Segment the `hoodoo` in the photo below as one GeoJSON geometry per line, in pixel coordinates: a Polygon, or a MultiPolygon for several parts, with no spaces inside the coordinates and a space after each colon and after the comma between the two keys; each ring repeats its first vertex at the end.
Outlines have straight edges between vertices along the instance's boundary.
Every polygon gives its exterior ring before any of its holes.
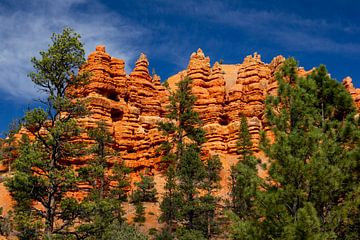
{"type": "MultiPolygon", "coordinates": [[[[104,121],[114,141],[113,148],[120,154],[111,161],[124,161],[127,166],[134,169],[133,177],[138,181],[140,173],[145,171],[155,176],[156,187],[161,194],[164,180],[160,173],[159,164],[161,157],[158,149],[164,138],[158,128],[158,122],[164,120],[169,102],[169,89],[162,85],[159,76],[149,74],[149,62],[145,54],[141,53],[131,74],[126,74],[124,60],[112,57],[106,51],[104,46],[97,46],[95,51],[89,55],[86,63],[81,70],[89,72],[90,76],[89,84],[83,89],[70,89],[79,98],[85,100],[90,113],[87,117],[78,119],[80,126],[86,129],[94,128],[99,120],[104,121]]],[[[262,62],[261,57],[258,53],[245,57],[242,63],[234,64],[222,64],[216,61],[211,67],[210,60],[200,48],[190,55],[189,63],[186,69],[168,78],[167,82],[171,89],[176,89],[176,83],[185,77],[190,77],[192,81],[192,91],[196,98],[194,110],[198,112],[206,134],[207,141],[203,146],[203,150],[206,155],[218,155],[224,167],[221,173],[223,186],[219,193],[225,196],[228,192],[228,178],[230,166],[236,162],[238,157],[236,143],[239,131],[240,117],[246,116],[255,154],[261,157],[261,153],[259,149],[260,131],[270,131],[264,115],[266,97],[277,93],[277,82],[275,78],[275,73],[286,59],[282,56],[277,56],[269,64],[262,62]]],[[[357,108],[360,108],[360,90],[353,86],[351,77],[347,77],[342,82],[353,98],[357,108]]],[[[7,211],[10,207],[5,188],[1,183],[0,187],[1,195],[0,207],[7,211]]],[[[81,134],[82,141],[91,141],[86,134],[81,134]]],[[[307,72],[300,68],[298,74],[306,76],[307,72]]],[[[87,162],[79,161],[73,164],[83,165],[87,162]]],[[[158,223],[154,220],[150,224],[153,228],[158,223]]],[[[0,166],[3,172],[7,171],[6,166],[0,166]]],[[[19,134],[27,131],[22,129],[19,134]]]]}

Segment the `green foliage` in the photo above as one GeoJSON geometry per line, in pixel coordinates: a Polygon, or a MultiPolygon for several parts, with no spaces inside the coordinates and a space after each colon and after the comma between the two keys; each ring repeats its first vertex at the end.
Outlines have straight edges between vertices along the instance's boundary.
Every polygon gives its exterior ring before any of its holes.
{"type": "Polygon", "coordinates": [[[115,221],[111,224],[110,224],[106,230],[105,234],[100,238],[97,239],[104,240],[147,240],[148,238],[137,230],[134,226],[130,226],[124,222],[121,222],[115,221]]]}
{"type": "Polygon", "coordinates": [[[144,223],[146,219],[145,216],[145,208],[142,202],[138,201],[140,202],[135,202],[135,211],[134,222],[140,223],[144,223]]]}
{"type": "MultiPolygon", "coordinates": [[[[359,217],[359,164],[360,138],[359,123],[351,97],[341,84],[330,78],[324,66],[320,66],[305,78],[297,76],[297,62],[293,59],[287,59],[276,76],[279,85],[277,96],[269,96],[266,102],[266,115],[275,136],[273,144],[262,134],[261,148],[268,157],[268,176],[256,190],[250,209],[236,216],[237,220],[233,221],[231,232],[233,239],[350,239],[359,235],[358,221],[359,217]]],[[[245,177],[245,186],[251,186],[252,178],[245,177]]],[[[254,163],[248,165],[248,172],[253,169],[254,163]]]]}
{"type": "Polygon", "coordinates": [[[192,222],[193,217],[188,215],[193,215],[194,208],[199,202],[198,196],[196,200],[194,196],[198,194],[198,188],[204,175],[204,167],[199,156],[200,152],[200,146],[205,140],[204,135],[204,131],[200,126],[201,122],[198,114],[192,109],[196,99],[191,92],[191,78],[185,78],[177,84],[177,90],[169,96],[170,103],[168,107],[167,121],[159,122],[159,128],[168,139],[168,141],[164,142],[160,148],[163,152],[163,163],[168,165],[166,173],[167,181],[165,187],[166,191],[161,204],[162,215],[160,216],[159,220],[167,223],[171,230],[175,228],[176,222],[181,221],[192,222]]]}
{"type": "Polygon", "coordinates": [[[148,232],[149,235],[152,236],[156,235],[157,233],[158,232],[156,228],[150,228],[148,232]]]}
{"type": "Polygon", "coordinates": [[[79,213],[75,211],[70,213],[65,211],[64,206],[73,210],[78,209],[76,201],[66,196],[68,192],[76,190],[76,183],[78,179],[72,167],[65,164],[81,154],[81,147],[72,141],[80,132],[74,118],[84,116],[86,112],[84,105],[79,101],[73,101],[68,94],[67,89],[86,82],[87,74],[79,74],[78,70],[85,60],[83,47],[79,35],[66,27],[61,34],[52,34],[52,43],[47,51],[40,51],[40,59],[33,58],[32,61],[35,71],[29,74],[32,81],[36,84],[38,88],[46,94],[45,99],[41,100],[45,107],[31,110],[26,113],[22,125],[35,137],[30,141],[25,135],[20,143],[19,154],[13,164],[15,171],[12,177],[7,180],[6,184],[16,203],[14,211],[16,226],[20,233],[18,237],[26,239],[34,239],[45,236],[49,238],[56,235],[68,234],[68,230],[74,223],[79,213]]]}
{"type": "Polygon", "coordinates": [[[156,198],[157,192],[155,186],[154,180],[152,176],[148,176],[141,174],[140,173],[141,179],[140,181],[135,183],[135,184],[137,188],[133,193],[131,196],[131,199],[135,206],[136,211],[135,213],[134,222],[142,223],[146,221],[145,214],[145,207],[143,206],[143,202],[156,202],[157,200],[157,196],[156,198]]]}
{"type": "Polygon", "coordinates": [[[185,146],[184,142],[185,138],[198,146],[205,142],[205,132],[200,126],[201,122],[198,113],[193,110],[193,106],[196,100],[195,96],[191,92],[191,78],[185,78],[177,84],[177,89],[175,92],[171,92],[169,99],[170,103],[167,108],[168,114],[166,115],[167,121],[159,122],[159,128],[163,133],[164,135],[169,137],[169,141],[164,142],[161,148],[164,152],[164,156],[163,161],[167,163],[173,163],[177,164],[180,160],[183,150],[185,146]]]}
{"type": "Polygon", "coordinates": [[[123,214],[122,203],[127,200],[126,188],[130,187],[130,184],[127,178],[130,170],[124,166],[123,162],[114,166],[112,172],[110,172],[109,167],[108,158],[116,155],[112,150],[110,146],[113,141],[105,123],[101,121],[98,124],[97,128],[91,129],[88,132],[89,137],[96,142],[92,145],[89,152],[93,157],[93,159],[89,161],[89,164],[79,170],[79,175],[83,181],[86,181],[92,187],[88,195],[81,204],[81,214],[79,217],[83,223],[77,227],[78,235],[85,239],[100,239],[105,233],[109,225],[110,225],[116,220],[119,222],[123,222],[123,214]],[[116,182],[111,184],[111,181],[116,182]]]}
{"type": "Polygon", "coordinates": [[[140,181],[135,183],[135,185],[137,188],[133,193],[131,197],[133,202],[156,202],[157,200],[157,196],[156,198],[157,192],[155,186],[154,180],[152,176],[148,176],[146,175],[140,174],[141,179],[140,181]]]}
{"type": "Polygon", "coordinates": [[[21,240],[36,240],[41,239],[42,234],[41,230],[42,230],[44,226],[41,221],[41,218],[30,211],[17,211],[19,212],[15,212],[14,219],[15,224],[16,222],[16,229],[19,233],[17,237],[21,240]]]}
{"type": "Polygon", "coordinates": [[[299,209],[296,214],[296,219],[293,223],[289,224],[284,228],[284,232],[282,238],[283,239],[290,239],[294,240],[307,239],[317,240],[328,239],[336,239],[333,234],[324,233],[321,228],[321,224],[320,220],[317,215],[317,213],[314,207],[311,203],[305,203],[303,208],[299,209]]]}
{"type": "Polygon", "coordinates": [[[170,229],[166,227],[162,229],[161,232],[158,233],[155,238],[157,240],[173,240],[174,238],[172,233],[170,229]]]}
{"type": "Polygon", "coordinates": [[[12,229],[12,223],[10,217],[10,215],[3,215],[3,209],[4,208],[0,207],[0,236],[7,236],[11,233],[12,229]]]}
{"type": "Polygon", "coordinates": [[[125,166],[124,161],[119,164],[117,163],[113,165],[112,175],[109,176],[109,180],[115,182],[115,184],[110,190],[110,192],[111,198],[115,199],[118,201],[124,202],[127,201],[127,190],[130,186],[129,177],[130,172],[133,170],[125,166]]]}
{"type": "Polygon", "coordinates": [[[239,160],[247,160],[248,157],[252,156],[253,152],[252,149],[253,145],[251,141],[251,136],[249,132],[248,127],[247,120],[245,116],[242,116],[241,119],[240,123],[239,134],[237,142],[237,152],[239,155],[239,160]]]}
{"type": "Polygon", "coordinates": [[[160,208],[162,213],[160,216],[159,221],[167,223],[168,226],[173,226],[178,218],[179,218],[181,202],[181,197],[178,186],[177,186],[175,169],[173,165],[170,165],[167,170],[166,173],[166,182],[164,187],[165,191],[162,202],[160,204],[160,208]]]}
{"type": "Polygon", "coordinates": [[[230,221],[230,236],[228,236],[232,239],[239,240],[252,240],[261,239],[261,229],[257,227],[256,222],[253,221],[253,219],[245,219],[247,220],[240,219],[240,217],[232,211],[228,211],[227,210],[226,215],[230,221]]]}
{"type": "Polygon", "coordinates": [[[176,232],[177,238],[177,239],[182,240],[204,240],[208,238],[205,238],[202,232],[197,230],[191,229],[182,229],[184,228],[180,229],[176,232]]]}
{"type": "Polygon", "coordinates": [[[159,220],[166,223],[171,236],[173,230],[178,226],[183,226],[191,232],[197,230],[203,235],[211,236],[212,230],[211,226],[215,225],[214,221],[215,217],[215,207],[217,200],[213,195],[213,191],[218,187],[219,175],[221,164],[218,158],[210,158],[205,165],[201,158],[201,144],[205,142],[205,133],[201,126],[201,122],[198,113],[192,110],[196,99],[191,90],[191,79],[186,78],[177,83],[177,90],[169,95],[170,102],[168,109],[167,121],[159,122],[159,128],[168,139],[161,147],[164,155],[162,160],[168,167],[165,174],[167,180],[165,186],[166,191],[160,206],[162,213],[159,220]],[[201,190],[206,192],[204,196],[200,195],[201,190]]]}
{"type": "Polygon", "coordinates": [[[258,188],[260,183],[260,179],[257,175],[257,164],[260,162],[253,156],[252,147],[251,136],[249,132],[246,118],[243,116],[241,119],[238,139],[237,144],[238,149],[239,159],[238,163],[232,166],[230,170],[230,185],[231,189],[230,194],[231,201],[230,206],[233,212],[239,216],[243,220],[250,217],[256,217],[250,215],[254,206],[255,201],[258,188]]]}
{"type": "Polygon", "coordinates": [[[7,138],[1,138],[0,141],[0,162],[3,166],[7,166],[8,167],[8,171],[11,172],[11,161],[16,157],[16,153],[18,149],[17,145],[15,143],[15,139],[14,134],[18,132],[20,127],[18,123],[17,122],[13,122],[10,126],[8,131],[4,134],[7,138]]]}
{"type": "Polygon", "coordinates": [[[202,185],[202,182],[205,176],[205,171],[204,166],[200,158],[200,153],[198,147],[193,144],[188,146],[183,150],[183,154],[180,160],[178,167],[179,191],[180,191],[182,199],[180,220],[184,221],[188,229],[193,229],[197,227],[196,218],[201,206],[199,191],[202,185]]]}
{"type": "Polygon", "coordinates": [[[208,159],[204,162],[205,172],[205,176],[203,180],[201,188],[205,193],[200,197],[201,207],[199,211],[199,219],[197,220],[198,224],[197,229],[201,230],[208,239],[215,233],[219,231],[218,225],[216,217],[217,205],[219,201],[219,198],[215,196],[215,192],[221,187],[219,183],[221,179],[220,176],[220,172],[222,169],[222,164],[218,156],[213,156],[208,159]]]}
{"type": "Polygon", "coordinates": [[[74,85],[83,84],[86,79],[86,76],[78,73],[79,68],[86,62],[84,57],[85,53],[82,42],[80,40],[80,35],[76,33],[70,28],[65,28],[61,34],[54,33],[51,38],[52,43],[49,47],[47,51],[40,51],[40,59],[33,57],[31,61],[36,71],[29,74],[29,76],[34,83],[39,87],[39,89],[49,96],[49,100],[53,102],[54,109],[60,110],[57,104],[63,101],[68,87],[74,85]]]}

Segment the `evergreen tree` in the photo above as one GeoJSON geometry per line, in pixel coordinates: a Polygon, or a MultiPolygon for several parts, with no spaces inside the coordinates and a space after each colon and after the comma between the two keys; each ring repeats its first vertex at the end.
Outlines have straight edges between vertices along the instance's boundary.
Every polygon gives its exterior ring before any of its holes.
{"type": "MultiPolygon", "coordinates": [[[[199,127],[200,125],[200,120],[198,114],[193,110],[193,106],[196,100],[195,96],[192,95],[191,90],[191,78],[185,78],[177,84],[177,88],[175,92],[171,92],[169,99],[170,103],[168,106],[168,114],[166,115],[167,121],[159,122],[159,128],[167,138],[169,139],[162,144],[161,149],[163,152],[163,157],[162,162],[168,166],[166,173],[166,178],[165,193],[161,205],[162,214],[159,219],[159,220],[167,223],[171,231],[184,215],[184,194],[180,186],[179,173],[179,165],[183,165],[185,171],[184,158],[187,148],[189,153],[192,148],[194,154],[199,155],[200,148],[198,147],[205,141],[203,129],[199,127]]],[[[201,161],[199,156],[196,156],[197,163],[201,165],[201,161]]],[[[203,167],[201,167],[198,172],[203,172],[203,167]]],[[[183,179],[187,177],[184,175],[183,179]]]]}
{"type": "Polygon", "coordinates": [[[166,175],[166,182],[164,187],[165,191],[162,202],[160,204],[160,208],[162,212],[162,213],[159,219],[160,222],[165,222],[170,229],[166,229],[166,232],[174,227],[176,223],[176,221],[179,217],[179,211],[181,203],[181,196],[179,192],[175,170],[173,163],[172,165],[171,165],[167,168],[166,175]]]}
{"type": "Polygon", "coordinates": [[[97,239],[104,240],[146,240],[149,238],[143,234],[134,227],[129,225],[125,222],[120,223],[116,221],[108,227],[105,233],[102,237],[97,239]]]}
{"type": "MultiPolygon", "coordinates": [[[[132,170],[128,167],[125,166],[124,162],[119,163],[121,164],[115,163],[112,169],[112,174],[109,175],[109,179],[110,181],[115,183],[110,189],[110,198],[111,198],[119,202],[126,202],[127,200],[127,193],[130,187],[130,183],[129,176],[132,170]]],[[[121,212],[120,212],[116,215],[118,215],[118,221],[122,222],[121,221],[121,212]]]]}
{"type": "Polygon", "coordinates": [[[217,205],[219,198],[215,196],[215,192],[220,188],[220,173],[222,166],[219,156],[213,156],[205,161],[205,177],[202,184],[202,188],[206,193],[200,197],[202,211],[200,215],[199,222],[200,228],[205,234],[209,240],[215,232],[219,230],[217,227],[216,215],[217,205]]]}
{"type": "Polygon", "coordinates": [[[257,175],[257,167],[258,161],[253,155],[252,149],[253,145],[251,141],[251,136],[249,132],[246,118],[243,115],[241,118],[238,138],[237,145],[239,157],[238,163],[232,166],[230,172],[231,188],[230,194],[231,200],[231,204],[230,204],[232,211],[236,214],[242,219],[249,217],[249,214],[254,205],[254,202],[256,198],[256,193],[260,183],[260,179],[257,175]]]}
{"type": "Polygon", "coordinates": [[[269,161],[268,176],[262,186],[257,192],[255,208],[250,212],[259,216],[251,222],[240,219],[233,233],[240,229],[245,239],[277,239],[353,239],[359,236],[359,167],[359,123],[351,96],[341,84],[330,78],[324,66],[319,67],[306,77],[297,77],[297,62],[293,59],[287,59],[276,76],[278,83],[278,95],[267,98],[267,105],[266,115],[275,136],[274,142],[270,143],[263,134],[261,147],[268,157],[269,161]]]}
{"type": "Polygon", "coordinates": [[[152,176],[148,176],[146,175],[140,174],[141,179],[140,181],[135,183],[135,186],[138,188],[133,192],[132,197],[132,201],[135,202],[156,202],[157,200],[157,196],[156,198],[157,192],[155,186],[154,180],[152,176]]]}
{"type": "Polygon", "coordinates": [[[87,74],[78,72],[81,65],[85,62],[83,46],[79,35],[66,27],[61,34],[52,34],[52,43],[47,51],[40,51],[41,59],[31,58],[35,71],[29,74],[32,81],[45,95],[45,99],[41,100],[44,106],[27,112],[23,121],[23,125],[31,134],[31,141],[25,135],[20,144],[19,154],[13,164],[15,171],[12,177],[7,180],[7,186],[13,198],[16,202],[14,212],[20,239],[36,239],[44,233],[49,239],[56,235],[71,234],[67,229],[73,225],[78,215],[77,201],[67,193],[76,189],[77,178],[73,168],[67,164],[80,153],[78,144],[73,141],[74,137],[78,135],[79,131],[75,118],[83,116],[87,113],[84,106],[80,101],[74,101],[67,89],[86,83],[87,74]]]}
{"type": "Polygon", "coordinates": [[[192,143],[199,146],[205,142],[205,133],[201,126],[201,122],[199,118],[199,114],[193,110],[196,98],[191,91],[191,79],[187,77],[176,84],[177,88],[175,92],[171,92],[169,99],[170,103],[167,107],[168,114],[166,115],[167,121],[159,122],[159,129],[170,139],[162,144],[161,149],[164,153],[163,162],[165,163],[178,165],[183,154],[184,148],[192,143]]]}
{"type": "Polygon", "coordinates": [[[251,136],[249,132],[248,127],[247,120],[245,116],[241,116],[239,132],[237,143],[237,152],[239,155],[239,160],[246,160],[252,156],[253,154],[252,148],[253,146],[251,139],[251,136]]]}
{"type": "Polygon", "coordinates": [[[114,155],[114,153],[109,145],[112,143],[112,138],[110,134],[107,129],[105,122],[101,121],[97,123],[97,127],[89,130],[88,134],[90,138],[96,142],[90,149],[89,154],[94,155],[93,159],[89,161],[89,165],[85,167],[81,168],[79,173],[83,180],[87,181],[92,187],[91,190],[92,197],[98,199],[103,199],[109,189],[109,180],[106,174],[106,170],[108,170],[108,158],[114,155]]]}
{"type": "Polygon", "coordinates": [[[148,176],[141,174],[140,173],[141,181],[134,183],[137,188],[133,193],[131,197],[132,201],[133,202],[135,206],[136,212],[134,219],[135,222],[143,223],[146,220],[145,215],[145,207],[143,206],[143,202],[156,202],[157,200],[157,196],[156,198],[157,192],[155,186],[154,180],[152,176],[148,176]]]}
{"type": "MultiPolygon", "coordinates": [[[[202,186],[205,175],[205,170],[204,165],[200,158],[200,151],[198,145],[192,144],[186,147],[183,152],[183,155],[180,159],[177,171],[178,171],[179,186],[180,194],[181,192],[182,202],[180,211],[180,220],[184,221],[186,228],[191,230],[199,228],[199,214],[201,210],[201,201],[200,197],[199,192],[202,186]]],[[[202,215],[203,218],[207,216],[202,215]]]]}
{"type": "Polygon", "coordinates": [[[146,219],[145,214],[145,208],[142,202],[140,201],[136,202],[134,202],[135,207],[135,211],[134,222],[139,223],[144,223],[146,219]]]}
{"type": "Polygon", "coordinates": [[[125,167],[123,163],[121,165],[117,164],[111,173],[109,167],[110,165],[108,159],[116,155],[110,146],[113,142],[110,134],[104,121],[100,121],[95,129],[89,129],[88,136],[96,142],[91,148],[89,154],[94,157],[89,162],[88,166],[82,167],[79,171],[79,176],[91,186],[90,192],[89,193],[82,203],[82,213],[80,216],[82,223],[78,228],[78,235],[85,239],[98,239],[102,237],[109,226],[116,220],[121,224],[123,214],[122,203],[127,200],[126,190],[130,185],[127,179],[127,175],[130,171],[125,167]],[[110,181],[114,181],[116,185],[115,184],[110,181]]]}
{"type": "MultiPolygon", "coordinates": [[[[191,93],[191,78],[185,78],[178,83],[176,91],[171,93],[170,98],[170,103],[168,107],[167,121],[159,123],[159,129],[168,137],[168,141],[164,142],[161,148],[164,154],[163,160],[168,166],[166,173],[166,179],[165,192],[161,206],[162,214],[159,220],[167,223],[170,231],[181,223],[183,227],[191,230],[200,229],[206,236],[208,224],[207,220],[211,221],[210,210],[204,210],[206,205],[205,197],[201,199],[200,191],[204,186],[204,182],[207,176],[204,164],[201,159],[201,146],[205,141],[205,132],[201,127],[201,123],[198,113],[193,110],[194,104],[196,100],[195,96],[191,93]]],[[[209,180],[208,190],[213,187],[213,180],[209,180]]]]}

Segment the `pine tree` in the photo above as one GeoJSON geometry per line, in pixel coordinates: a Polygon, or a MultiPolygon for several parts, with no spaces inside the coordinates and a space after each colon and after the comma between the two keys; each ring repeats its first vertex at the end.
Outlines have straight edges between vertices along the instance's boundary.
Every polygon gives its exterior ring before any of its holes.
{"type": "Polygon", "coordinates": [[[15,202],[15,218],[20,235],[20,239],[35,239],[44,234],[49,238],[56,235],[63,234],[68,235],[72,233],[66,230],[73,225],[78,215],[77,201],[66,193],[76,190],[77,177],[72,167],[67,164],[80,153],[78,144],[73,141],[74,137],[78,135],[79,131],[75,118],[83,116],[87,113],[84,105],[79,101],[74,101],[67,90],[72,87],[84,84],[87,78],[87,74],[78,72],[81,65],[85,62],[83,46],[79,35],[69,28],[65,28],[61,34],[52,34],[52,43],[47,51],[40,51],[41,59],[31,58],[35,71],[29,74],[32,81],[45,95],[45,99],[41,100],[44,106],[27,112],[23,121],[23,125],[31,134],[32,140],[24,136],[20,144],[19,156],[15,160],[13,165],[15,169],[13,176],[9,178],[6,184],[15,202]]]}
{"type": "MultiPolygon", "coordinates": [[[[166,179],[165,192],[161,206],[162,214],[159,220],[167,223],[170,231],[180,223],[184,223],[184,227],[190,230],[200,229],[206,236],[208,229],[207,221],[209,218],[209,211],[205,211],[200,192],[204,185],[204,181],[207,177],[204,163],[201,159],[201,146],[205,141],[205,132],[201,127],[201,123],[198,113],[193,110],[196,99],[191,90],[191,78],[185,78],[178,83],[176,91],[171,93],[170,98],[170,103],[168,107],[167,121],[159,122],[159,129],[168,137],[168,141],[164,142],[161,149],[164,155],[163,159],[163,163],[167,164],[166,179]]],[[[213,186],[211,181],[209,188],[213,186]]]]}
{"type": "MultiPolygon", "coordinates": [[[[205,140],[204,135],[204,131],[199,127],[200,121],[198,114],[193,110],[193,106],[196,100],[195,96],[192,95],[191,90],[191,78],[185,78],[177,84],[177,90],[169,96],[170,103],[168,107],[167,121],[159,122],[159,128],[167,138],[169,139],[162,144],[161,149],[163,153],[162,163],[169,165],[166,171],[166,178],[165,193],[161,205],[162,214],[159,219],[159,220],[167,223],[170,231],[176,227],[176,223],[179,222],[184,215],[184,211],[185,207],[183,207],[184,199],[184,194],[180,186],[179,171],[179,165],[183,165],[184,170],[185,168],[183,160],[186,152],[188,152],[187,148],[196,150],[195,156],[199,155],[199,148],[190,147],[191,143],[194,143],[198,146],[202,144],[205,140]],[[184,143],[186,139],[189,143],[184,143]]],[[[201,161],[198,156],[196,156],[198,164],[201,161]]],[[[199,168],[201,173],[203,168],[199,168]]]]}
{"type": "Polygon", "coordinates": [[[136,212],[134,219],[135,222],[143,223],[146,220],[145,215],[145,207],[143,206],[143,202],[156,202],[157,200],[157,192],[155,186],[154,180],[152,176],[148,176],[146,175],[140,174],[141,179],[140,181],[135,183],[135,185],[137,188],[133,193],[131,197],[131,199],[135,206],[136,212]]]}
{"type": "Polygon", "coordinates": [[[144,223],[146,219],[145,214],[145,208],[143,204],[143,202],[139,201],[138,202],[134,202],[135,207],[135,211],[134,222],[139,223],[144,223]]]}
{"type": "Polygon", "coordinates": [[[92,146],[89,152],[89,154],[95,155],[93,159],[89,161],[89,165],[85,167],[81,168],[79,173],[83,180],[87,181],[92,186],[91,193],[93,198],[99,199],[103,199],[106,193],[109,188],[109,180],[106,175],[106,170],[108,170],[108,157],[115,155],[109,145],[112,143],[112,138],[110,134],[107,129],[105,122],[101,121],[97,123],[97,127],[88,131],[89,138],[95,141],[95,145],[92,146]]]}
{"type": "Polygon", "coordinates": [[[246,118],[243,115],[241,118],[238,138],[237,145],[239,157],[238,161],[235,165],[231,166],[230,179],[231,189],[230,194],[231,202],[230,206],[233,212],[238,215],[241,219],[245,219],[249,217],[249,213],[251,212],[251,208],[253,208],[256,197],[256,193],[260,183],[260,179],[257,175],[257,167],[258,161],[253,155],[252,149],[253,145],[251,141],[251,136],[249,132],[246,118]]]}
{"type": "Polygon", "coordinates": [[[146,236],[134,227],[129,225],[125,222],[119,223],[120,222],[115,222],[109,226],[104,235],[100,238],[97,239],[102,240],[148,240],[148,237],[146,236]]]}
{"type": "Polygon", "coordinates": [[[97,127],[88,131],[89,137],[95,141],[89,152],[93,159],[89,160],[89,164],[79,170],[79,176],[91,186],[90,192],[89,193],[82,203],[82,213],[80,217],[82,224],[77,228],[78,232],[78,235],[85,239],[99,239],[104,235],[108,227],[116,220],[120,225],[123,221],[123,214],[122,203],[127,200],[126,191],[130,184],[126,177],[129,171],[123,164],[117,164],[110,172],[108,159],[115,156],[117,154],[112,150],[111,145],[113,142],[110,134],[107,129],[105,122],[101,121],[97,123],[97,127]]]}
{"type": "Polygon", "coordinates": [[[202,188],[206,193],[200,197],[202,212],[199,219],[200,225],[200,229],[204,232],[206,237],[210,239],[214,233],[220,229],[217,228],[216,213],[217,209],[217,205],[219,198],[215,196],[215,192],[220,188],[220,172],[222,168],[222,164],[218,156],[212,156],[205,161],[205,177],[202,184],[202,188]]]}
{"type": "Polygon", "coordinates": [[[181,203],[181,198],[178,187],[174,165],[169,165],[166,172],[166,182],[164,187],[165,191],[162,202],[160,204],[160,208],[162,212],[162,213],[159,219],[160,222],[165,222],[170,229],[172,229],[176,223],[176,221],[179,217],[179,211],[181,203]]]}
{"type": "MultiPolygon", "coordinates": [[[[111,198],[119,202],[126,202],[127,200],[127,193],[130,187],[130,183],[129,176],[132,170],[128,167],[126,167],[124,162],[123,161],[119,164],[120,163],[115,163],[112,169],[112,174],[108,176],[110,181],[115,182],[115,185],[110,188],[110,198],[111,198]]],[[[122,212],[121,210],[117,215],[118,217],[118,221],[121,222],[121,218],[122,212]]]]}
{"type": "Polygon", "coordinates": [[[132,197],[132,201],[135,202],[156,202],[157,200],[157,192],[155,186],[154,180],[152,176],[148,176],[146,175],[140,174],[141,179],[140,181],[135,183],[135,186],[138,188],[133,192],[132,197]]]}
{"type": "Polygon", "coordinates": [[[164,153],[163,162],[169,164],[175,164],[175,167],[180,161],[180,159],[183,155],[184,148],[189,144],[193,143],[199,146],[205,142],[205,133],[201,126],[201,122],[198,113],[193,110],[194,105],[196,101],[196,97],[191,93],[191,84],[192,80],[190,78],[186,77],[178,83],[176,91],[171,93],[169,97],[170,103],[167,108],[168,114],[166,115],[167,121],[159,122],[159,129],[170,139],[162,144],[161,149],[164,153]]]}
{"type": "Polygon", "coordinates": [[[199,223],[197,222],[199,211],[201,211],[201,202],[199,194],[202,186],[203,181],[205,177],[205,170],[204,165],[200,158],[200,152],[199,147],[194,144],[191,144],[186,147],[183,152],[183,155],[180,160],[178,167],[179,190],[181,194],[182,198],[182,202],[180,211],[180,219],[184,221],[187,229],[197,229],[199,223]]]}
{"type": "Polygon", "coordinates": [[[359,123],[351,97],[342,85],[330,78],[324,66],[320,66],[305,78],[297,76],[297,62],[293,59],[287,59],[276,76],[279,85],[277,96],[272,96],[267,99],[266,106],[266,115],[275,136],[274,142],[270,143],[263,133],[261,147],[269,159],[268,177],[256,194],[255,206],[246,216],[253,214],[259,218],[245,221],[240,217],[232,230],[234,239],[352,239],[359,234],[358,222],[359,210],[359,160],[359,123]]]}
{"type": "Polygon", "coordinates": [[[241,116],[239,132],[237,143],[237,152],[239,155],[239,160],[246,160],[253,155],[253,153],[252,149],[253,145],[251,140],[251,136],[249,132],[248,127],[247,120],[245,116],[241,116]]]}

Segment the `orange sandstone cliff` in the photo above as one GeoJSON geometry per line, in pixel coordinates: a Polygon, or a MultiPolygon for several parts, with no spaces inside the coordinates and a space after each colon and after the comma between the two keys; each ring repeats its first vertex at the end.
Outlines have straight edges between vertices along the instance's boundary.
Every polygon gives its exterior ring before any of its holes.
{"type": "MultiPolygon", "coordinates": [[[[156,75],[151,76],[148,69],[149,63],[145,55],[141,54],[136,62],[135,67],[129,75],[125,71],[125,64],[123,60],[112,57],[107,53],[104,46],[97,46],[95,51],[88,56],[87,62],[82,69],[90,73],[90,83],[83,89],[74,90],[78,97],[86,100],[91,114],[87,117],[79,120],[80,125],[87,129],[95,127],[98,120],[104,120],[114,140],[113,148],[121,154],[111,161],[125,161],[126,165],[134,169],[133,179],[138,179],[138,172],[145,171],[153,175],[157,184],[158,192],[161,193],[164,180],[159,168],[160,154],[156,151],[159,145],[164,139],[157,127],[157,123],[164,118],[168,102],[169,91],[160,83],[160,77],[156,75]]],[[[207,141],[203,146],[204,152],[210,155],[219,155],[224,167],[222,171],[222,187],[219,194],[225,197],[228,191],[227,185],[230,166],[237,162],[236,147],[240,117],[246,116],[254,145],[254,151],[257,156],[262,157],[258,147],[260,130],[271,133],[264,117],[265,99],[270,94],[276,94],[277,86],[274,74],[286,58],[277,55],[269,64],[262,62],[260,55],[256,53],[245,58],[241,64],[221,64],[217,62],[211,66],[209,58],[199,48],[196,52],[192,53],[187,68],[167,80],[170,88],[175,89],[178,81],[186,76],[190,77],[193,81],[193,93],[197,98],[194,109],[200,114],[206,134],[207,141]]],[[[158,203],[148,204],[147,215],[147,227],[157,227],[158,203]]],[[[352,96],[357,107],[360,108],[360,90],[353,86],[351,78],[347,77],[342,82],[352,96]]],[[[0,182],[0,206],[7,210],[10,206],[10,200],[3,186],[0,182]]],[[[130,217],[134,210],[130,205],[125,207],[130,217]]],[[[308,73],[303,69],[299,67],[299,74],[304,75],[308,73]]],[[[85,133],[82,140],[91,142],[85,133]]],[[[73,164],[81,165],[86,163],[80,161],[73,164]]]]}

